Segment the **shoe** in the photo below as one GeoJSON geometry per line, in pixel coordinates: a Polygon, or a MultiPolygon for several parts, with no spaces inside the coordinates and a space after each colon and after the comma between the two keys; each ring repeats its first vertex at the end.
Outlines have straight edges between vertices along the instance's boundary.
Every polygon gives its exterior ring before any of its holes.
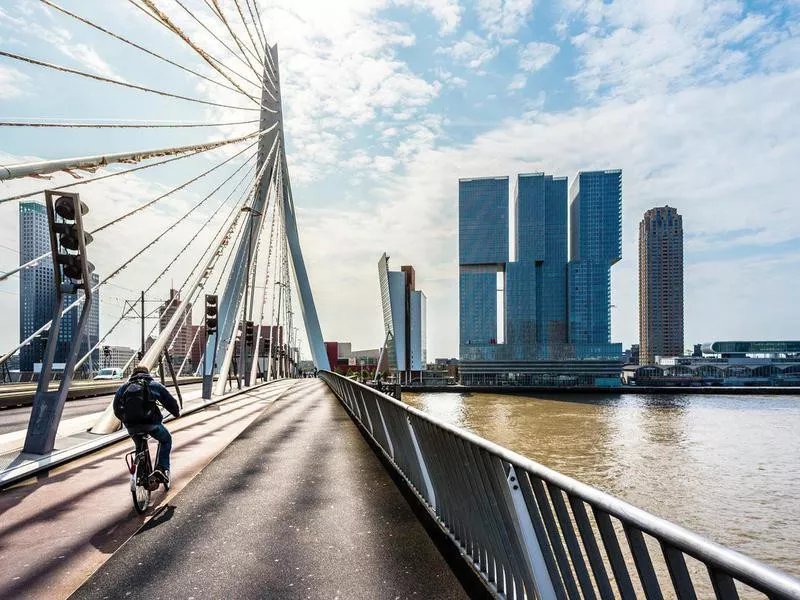
{"type": "Polygon", "coordinates": [[[152,473],[161,480],[161,482],[168,486],[170,482],[170,472],[168,469],[164,469],[158,466],[152,473]]]}

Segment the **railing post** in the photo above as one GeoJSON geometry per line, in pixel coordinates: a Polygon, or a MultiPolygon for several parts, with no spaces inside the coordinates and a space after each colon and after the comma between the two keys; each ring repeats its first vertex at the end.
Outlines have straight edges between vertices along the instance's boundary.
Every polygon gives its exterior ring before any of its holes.
{"type": "Polygon", "coordinates": [[[506,478],[512,500],[514,512],[521,535],[522,546],[525,550],[525,557],[537,595],[540,600],[548,600],[557,598],[544,557],[543,553],[533,527],[531,517],[529,513],[520,487],[520,483],[513,465],[509,465],[509,471],[506,478]]]}
{"type": "Polygon", "coordinates": [[[411,422],[410,417],[406,416],[407,424],[414,448],[418,464],[420,468],[426,488],[427,494],[427,500],[435,512],[436,510],[436,501],[435,494],[431,479],[420,447],[413,427],[411,422]]]}
{"type": "Polygon", "coordinates": [[[382,424],[386,439],[389,446],[389,451],[393,461],[395,457],[393,443],[384,417],[381,408],[379,399],[376,395],[374,398],[376,405],[382,424]]]}

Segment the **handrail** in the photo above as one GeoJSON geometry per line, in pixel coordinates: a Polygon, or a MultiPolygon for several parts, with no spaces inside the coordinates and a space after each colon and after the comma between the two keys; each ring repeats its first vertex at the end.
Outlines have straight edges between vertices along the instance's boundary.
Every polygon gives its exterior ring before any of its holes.
{"type": "Polygon", "coordinates": [[[532,598],[614,597],[613,585],[621,598],[676,596],[681,599],[714,596],[722,600],[736,599],[750,588],[774,598],[800,599],[800,580],[531,460],[501,446],[445,422],[367,386],[325,370],[319,374],[389,459],[495,593],[505,597],[532,598]],[[704,582],[698,573],[690,574],[684,556],[700,561],[708,572],[704,582]],[[648,549],[645,536],[661,547],[661,557],[648,549]]]}

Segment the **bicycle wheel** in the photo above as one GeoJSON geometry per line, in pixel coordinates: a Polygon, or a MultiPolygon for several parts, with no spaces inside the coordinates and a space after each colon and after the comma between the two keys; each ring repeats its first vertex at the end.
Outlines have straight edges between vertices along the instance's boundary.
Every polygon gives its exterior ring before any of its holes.
{"type": "Polygon", "coordinates": [[[148,467],[149,460],[147,460],[146,453],[140,453],[136,459],[136,467],[134,472],[131,476],[131,491],[135,510],[138,514],[142,514],[147,510],[150,500],[150,491],[148,485],[148,478],[150,469],[148,467]]]}

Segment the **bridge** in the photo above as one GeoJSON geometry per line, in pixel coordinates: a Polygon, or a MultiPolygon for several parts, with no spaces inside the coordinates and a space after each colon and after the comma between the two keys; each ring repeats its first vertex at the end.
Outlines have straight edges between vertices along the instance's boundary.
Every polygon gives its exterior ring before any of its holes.
{"type": "Polygon", "coordinates": [[[3,129],[136,132],[180,132],[180,142],[129,150],[104,148],[0,166],[4,205],[45,199],[51,247],[0,275],[0,281],[12,282],[51,264],[52,319],[34,323],[31,332],[0,356],[0,367],[22,351],[38,350],[43,364],[30,381],[0,387],[0,598],[222,597],[453,598],[800,598],[800,581],[470,433],[454,427],[367,386],[331,372],[302,250],[289,174],[278,48],[268,41],[258,1],[204,0],[204,5],[129,0],[131,10],[195,59],[191,66],[150,46],[151,39],[135,41],[86,15],[40,0],[50,16],[120,44],[137,57],[203,82],[195,95],[173,90],[167,77],[157,87],[2,49],[2,60],[137,96],[203,107],[197,121],[9,119],[0,123],[3,129]],[[127,374],[135,363],[157,371],[181,398],[182,416],[167,420],[174,435],[172,488],[155,492],[144,515],[133,512],[124,458],[132,446],[111,408],[111,395],[120,382],[82,381],[106,341],[115,338],[132,315],[141,321],[141,348],[120,367],[127,374]],[[149,174],[151,169],[172,173],[179,183],[115,211],[100,211],[109,183],[149,174]],[[85,344],[83,338],[97,296],[141,289],[141,298],[128,297],[117,320],[85,344]],[[146,332],[146,305],[167,276],[179,282],[146,332]],[[126,229],[137,217],[157,212],[170,215],[163,229],[137,226],[133,247],[126,229]],[[317,377],[300,377],[298,324],[302,325],[317,377]],[[93,275],[90,260],[99,241],[113,251],[99,277],[93,275]],[[74,325],[62,368],[54,368],[62,325],[74,325]],[[193,305],[203,305],[203,327],[191,328],[193,305]],[[148,260],[147,279],[142,285],[129,273],[148,260]],[[222,133],[189,139],[183,133],[205,128],[222,133]],[[192,364],[185,347],[199,348],[199,360],[192,364]],[[186,357],[171,356],[182,343],[186,357]]]}

